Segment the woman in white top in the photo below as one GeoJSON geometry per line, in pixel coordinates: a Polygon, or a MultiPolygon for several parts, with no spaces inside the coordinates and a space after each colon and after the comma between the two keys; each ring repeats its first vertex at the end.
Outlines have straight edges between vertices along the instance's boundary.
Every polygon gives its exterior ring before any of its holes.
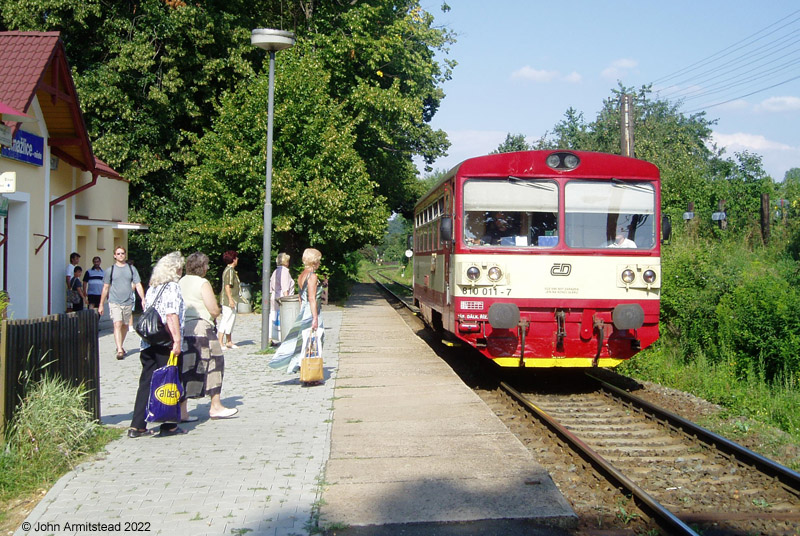
{"type": "MultiPolygon", "coordinates": [[[[213,419],[231,418],[239,411],[235,408],[228,408],[223,405],[220,397],[224,371],[224,357],[222,348],[216,335],[214,321],[221,311],[210,283],[205,278],[209,265],[209,257],[199,251],[188,256],[186,264],[186,274],[179,282],[186,305],[184,333],[187,349],[183,357],[183,365],[182,369],[187,398],[211,397],[209,416],[213,419]]],[[[183,409],[182,421],[187,422],[197,421],[197,417],[190,417],[183,409]]]]}

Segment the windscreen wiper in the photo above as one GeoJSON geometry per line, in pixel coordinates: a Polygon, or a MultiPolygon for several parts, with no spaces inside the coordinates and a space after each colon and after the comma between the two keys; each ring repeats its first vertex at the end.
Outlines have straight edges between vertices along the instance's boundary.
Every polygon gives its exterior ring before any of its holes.
{"type": "Polygon", "coordinates": [[[532,182],[529,180],[519,178],[513,176],[509,176],[507,180],[512,184],[524,186],[537,189],[545,190],[551,192],[555,189],[555,185],[551,183],[544,183],[532,182]]]}

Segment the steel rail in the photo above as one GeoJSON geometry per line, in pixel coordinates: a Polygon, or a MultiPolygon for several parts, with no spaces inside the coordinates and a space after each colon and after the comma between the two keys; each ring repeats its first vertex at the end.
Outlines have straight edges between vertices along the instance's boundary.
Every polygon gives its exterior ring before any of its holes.
{"type": "Polygon", "coordinates": [[[406,289],[410,292],[414,292],[412,287],[399,282],[384,274],[382,270],[387,270],[386,268],[382,269],[378,268],[369,272],[370,277],[372,277],[374,281],[375,279],[373,274],[377,274],[384,279],[389,281],[394,284],[406,289]]]}
{"type": "Polygon", "coordinates": [[[694,536],[699,536],[697,533],[612,465],[595,451],[556,420],[528,400],[506,382],[500,382],[500,387],[514,399],[532,413],[560,438],[579,454],[607,479],[633,496],[637,506],[647,513],[653,520],[669,534],[677,536],[683,535],[694,536]]]}
{"type": "Polygon", "coordinates": [[[386,285],[382,283],[376,278],[375,274],[398,285],[411,290],[408,286],[398,283],[384,275],[377,269],[369,272],[370,278],[381,288],[403,304],[410,311],[415,315],[419,315],[419,309],[404,298],[396,293],[386,285]]]}
{"type": "Polygon", "coordinates": [[[774,461],[764,457],[732,441],[716,434],[680,416],[670,412],[613,385],[587,372],[586,376],[599,383],[603,389],[622,399],[623,403],[635,406],[675,429],[690,437],[698,440],[746,465],[753,467],[759,471],[779,481],[788,490],[800,496],[800,474],[774,461]]]}

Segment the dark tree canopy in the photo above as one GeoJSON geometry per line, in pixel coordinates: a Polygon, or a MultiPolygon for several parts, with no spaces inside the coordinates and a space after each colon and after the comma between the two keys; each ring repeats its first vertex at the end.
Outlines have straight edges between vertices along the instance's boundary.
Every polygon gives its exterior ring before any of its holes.
{"type": "Polygon", "coordinates": [[[311,243],[325,251],[327,258],[342,261],[348,252],[379,239],[390,211],[409,214],[420,191],[413,156],[431,164],[449,146],[445,133],[428,125],[444,96],[441,85],[449,79],[453,62],[434,57],[446,54],[453,37],[449,31],[433,26],[433,17],[414,0],[316,1],[311,0],[196,2],[177,0],[0,0],[2,29],[61,31],[95,153],[131,182],[131,218],[150,224],[151,233],[132,235],[133,244],[156,255],[173,248],[202,248],[214,258],[230,247],[254,253],[260,250],[265,152],[267,53],[250,45],[251,28],[268,27],[295,31],[297,46],[278,54],[276,83],[274,185],[275,249],[292,248],[295,254],[311,243]]]}

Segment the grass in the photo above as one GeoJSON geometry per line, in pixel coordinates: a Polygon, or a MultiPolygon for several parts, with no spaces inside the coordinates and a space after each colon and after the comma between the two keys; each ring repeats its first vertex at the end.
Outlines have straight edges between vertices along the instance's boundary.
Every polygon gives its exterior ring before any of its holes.
{"type": "Polygon", "coordinates": [[[121,436],[122,432],[117,429],[105,427],[93,422],[91,414],[85,409],[86,392],[83,388],[73,387],[61,378],[48,377],[33,384],[28,388],[26,397],[17,410],[12,421],[7,428],[0,458],[0,530],[17,528],[20,512],[15,512],[15,506],[33,503],[64,474],[105,447],[107,443],[121,436]]]}
{"type": "Polygon", "coordinates": [[[796,378],[789,377],[773,382],[766,381],[763,374],[752,370],[742,377],[736,374],[732,363],[711,363],[702,353],[689,362],[685,359],[679,349],[670,346],[668,341],[662,341],[659,345],[642,353],[620,367],[618,371],[638,379],[649,381],[690,393],[722,407],[723,411],[703,424],[714,431],[733,440],[748,443],[750,448],[775,459],[787,458],[785,464],[794,470],[800,469],[800,387],[796,378]],[[783,432],[777,434],[775,428],[783,432]]]}

